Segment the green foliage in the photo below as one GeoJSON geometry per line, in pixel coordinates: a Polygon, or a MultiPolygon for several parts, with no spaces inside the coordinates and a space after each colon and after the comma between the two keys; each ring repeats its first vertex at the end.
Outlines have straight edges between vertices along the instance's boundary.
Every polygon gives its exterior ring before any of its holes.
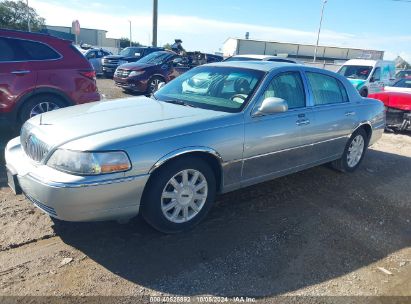
{"type": "Polygon", "coordinates": [[[167,43],[162,47],[167,50],[171,50],[172,49],[172,45],[168,43],[167,43]]]}
{"type": "MultiPolygon", "coordinates": [[[[130,39],[128,38],[123,37],[121,38],[120,39],[120,48],[122,49],[130,46],[130,39]]],[[[133,40],[132,45],[133,46],[137,47],[140,46],[142,45],[138,42],[134,42],[133,40]]]]}
{"type": "Polygon", "coordinates": [[[28,18],[30,19],[30,23],[32,31],[38,31],[44,28],[45,24],[45,19],[37,15],[36,11],[32,8],[27,6],[26,2],[20,1],[0,1],[0,28],[14,29],[19,30],[28,30],[28,18]]]}

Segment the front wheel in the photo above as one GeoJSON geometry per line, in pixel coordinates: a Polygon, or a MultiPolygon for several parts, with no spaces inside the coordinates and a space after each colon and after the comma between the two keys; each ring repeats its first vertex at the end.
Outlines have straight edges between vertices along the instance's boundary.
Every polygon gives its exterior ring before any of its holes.
{"type": "Polygon", "coordinates": [[[176,233],[185,231],[192,228],[204,219],[214,202],[216,193],[216,182],[214,172],[207,163],[200,159],[191,157],[186,157],[171,162],[154,173],[143,196],[142,213],[145,220],[156,229],[165,233],[176,233]]]}
{"type": "Polygon", "coordinates": [[[341,158],[333,162],[332,161],[332,166],[336,169],[342,172],[354,172],[359,166],[365,154],[368,144],[368,138],[367,134],[364,129],[360,129],[355,131],[349,140],[347,144],[343,154],[341,158]]]}
{"type": "Polygon", "coordinates": [[[150,95],[156,92],[160,83],[164,82],[164,80],[160,77],[156,76],[152,78],[151,78],[148,83],[147,88],[147,92],[146,90],[147,95],[150,95]]]}

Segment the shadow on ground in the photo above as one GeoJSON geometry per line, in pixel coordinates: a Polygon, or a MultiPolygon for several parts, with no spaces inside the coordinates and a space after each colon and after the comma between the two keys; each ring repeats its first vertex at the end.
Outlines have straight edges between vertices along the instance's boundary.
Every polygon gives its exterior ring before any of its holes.
{"type": "Polygon", "coordinates": [[[123,226],[113,223],[74,224],[56,221],[54,229],[64,242],[76,248],[113,273],[136,284],[162,292],[181,295],[191,295],[208,294],[220,296],[236,296],[240,295],[257,297],[274,296],[317,284],[349,273],[381,259],[411,244],[411,227],[409,223],[411,211],[411,201],[407,186],[411,176],[411,158],[370,150],[360,170],[353,174],[341,174],[323,166],[221,196],[205,222],[191,232],[177,235],[163,235],[153,230],[140,219],[123,226]]]}

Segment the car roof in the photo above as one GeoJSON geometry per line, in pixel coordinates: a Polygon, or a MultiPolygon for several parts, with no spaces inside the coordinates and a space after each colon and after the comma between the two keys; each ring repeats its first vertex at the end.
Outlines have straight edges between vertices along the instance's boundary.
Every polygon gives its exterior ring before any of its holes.
{"type": "Polygon", "coordinates": [[[300,65],[292,63],[283,62],[261,61],[229,61],[225,62],[222,62],[207,64],[207,66],[215,66],[234,67],[250,69],[258,70],[266,72],[268,72],[275,69],[283,67],[293,67],[300,66],[300,65]]]}
{"type": "Polygon", "coordinates": [[[43,41],[51,39],[69,42],[71,43],[72,41],[53,36],[47,33],[37,32],[31,32],[19,30],[4,29],[0,29],[0,36],[11,38],[28,39],[39,40],[43,41]]]}

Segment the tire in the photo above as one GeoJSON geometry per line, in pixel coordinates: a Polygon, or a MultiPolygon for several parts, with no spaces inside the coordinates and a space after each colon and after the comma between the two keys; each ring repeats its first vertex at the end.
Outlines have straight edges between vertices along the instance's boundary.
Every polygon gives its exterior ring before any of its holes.
{"type": "Polygon", "coordinates": [[[360,95],[363,97],[368,97],[368,90],[367,89],[363,89],[360,91],[360,95]]]}
{"type": "Polygon", "coordinates": [[[341,158],[331,163],[332,167],[335,169],[345,173],[348,172],[354,172],[360,165],[363,159],[367,149],[369,140],[367,134],[364,129],[360,128],[352,134],[346,146],[343,154],[341,158]],[[358,142],[357,140],[363,141],[363,145],[361,155],[358,154],[351,150],[358,142]],[[355,161],[351,162],[349,161],[355,159],[355,161]]]}
{"type": "Polygon", "coordinates": [[[36,115],[61,108],[66,107],[67,103],[60,97],[56,95],[50,94],[43,94],[36,96],[32,97],[24,104],[20,110],[19,115],[19,121],[21,124],[30,118],[36,115]]]}
{"type": "Polygon", "coordinates": [[[159,83],[164,82],[164,79],[162,77],[158,76],[154,76],[148,81],[147,86],[146,94],[149,95],[153,94],[156,90],[159,83]]]}
{"type": "Polygon", "coordinates": [[[206,162],[198,158],[192,157],[185,157],[172,161],[154,172],[144,192],[142,201],[141,212],[144,219],[153,227],[159,231],[165,233],[172,234],[186,231],[191,229],[202,221],[208,213],[214,203],[216,192],[216,181],[214,172],[206,162]],[[172,179],[177,182],[178,188],[183,185],[182,175],[177,175],[184,171],[188,171],[187,178],[188,183],[192,183],[195,177],[196,172],[200,173],[194,182],[194,192],[189,193],[190,186],[178,189],[170,183],[172,179]],[[167,194],[175,195],[175,199],[169,198],[167,194]],[[203,198],[197,199],[192,195],[198,195],[203,198]],[[201,190],[196,191],[195,187],[202,187],[201,190]],[[193,210],[192,204],[195,204],[197,210],[193,210]],[[202,186],[205,181],[206,187],[202,186]],[[187,206],[187,212],[184,210],[187,206]],[[176,215],[172,220],[173,215],[176,215]],[[175,205],[175,207],[169,207],[175,205]]]}

